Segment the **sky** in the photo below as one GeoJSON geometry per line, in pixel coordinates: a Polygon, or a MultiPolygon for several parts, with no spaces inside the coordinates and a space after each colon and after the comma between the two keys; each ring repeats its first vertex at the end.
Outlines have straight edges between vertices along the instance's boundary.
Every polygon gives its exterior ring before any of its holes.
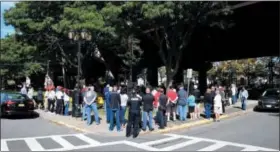
{"type": "Polygon", "coordinates": [[[5,23],[3,15],[4,15],[4,11],[14,6],[15,6],[15,2],[2,2],[1,0],[1,38],[4,38],[7,34],[11,34],[14,33],[15,30],[14,29],[12,26],[6,26],[5,23]]]}

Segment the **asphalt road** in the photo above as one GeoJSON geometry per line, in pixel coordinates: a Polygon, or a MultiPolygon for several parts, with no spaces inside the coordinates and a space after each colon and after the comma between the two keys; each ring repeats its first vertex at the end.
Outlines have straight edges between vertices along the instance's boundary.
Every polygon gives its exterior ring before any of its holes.
{"type": "Polygon", "coordinates": [[[49,122],[40,118],[30,119],[1,119],[1,151],[7,150],[12,151],[35,151],[39,150],[58,151],[74,151],[78,150],[85,151],[174,151],[192,151],[203,150],[232,151],[251,150],[256,151],[261,150],[279,150],[279,113],[261,113],[253,112],[246,115],[203,126],[190,129],[173,132],[169,134],[164,134],[142,135],[135,139],[123,137],[109,137],[90,134],[83,134],[49,122]]]}

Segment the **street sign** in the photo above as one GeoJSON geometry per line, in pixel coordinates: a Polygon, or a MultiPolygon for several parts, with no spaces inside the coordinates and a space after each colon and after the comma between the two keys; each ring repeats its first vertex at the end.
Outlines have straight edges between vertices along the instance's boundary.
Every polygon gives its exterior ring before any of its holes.
{"type": "Polygon", "coordinates": [[[190,78],[188,79],[192,78],[192,69],[187,69],[187,78],[190,78]]]}

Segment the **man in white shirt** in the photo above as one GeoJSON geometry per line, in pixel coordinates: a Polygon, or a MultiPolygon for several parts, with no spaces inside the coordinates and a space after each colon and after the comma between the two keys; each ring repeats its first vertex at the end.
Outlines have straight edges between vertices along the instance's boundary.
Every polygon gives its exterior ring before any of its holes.
{"type": "Polygon", "coordinates": [[[48,111],[53,112],[54,112],[55,101],[55,97],[56,95],[54,90],[53,89],[49,91],[48,92],[47,96],[48,102],[48,111]]]}
{"type": "Polygon", "coordinates": [[[69,115],[69,109],[68,111],[69,108],[70,98],[66,92],[68,91],[65,89],[64,88],[63,98],[64,96],[63,101],[64,99],[64,105],[65,109],[64,107],[65,111],[64,109],[64,115],[67,116],[69,115]]]}
{"type": "Polygon", "coordinates": [[[56,104],[56,114],[64,115],[63,114],[64,103],[63,100],[63,94],[61,90],[62,89],[57,87],[57,91],[55,97],[56,95],[56,101],[57,99],[56,104]]]}

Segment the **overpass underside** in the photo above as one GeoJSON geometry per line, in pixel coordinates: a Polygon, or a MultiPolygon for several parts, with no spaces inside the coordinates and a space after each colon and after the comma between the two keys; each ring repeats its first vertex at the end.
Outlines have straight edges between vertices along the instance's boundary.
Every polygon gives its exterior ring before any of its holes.
{"type": "MultiPolygon", "coordinates": [[[[202,92],[206,87],[206,73],[211,66],[210,62],[239,59],[252,58],[267,56],[279,56],[279,2],[257,2],[257,3],[242,7],[234,10],[234,14],[230,18],[234,21],[235,25],[234,27],[228,30],[213,29],[201,28],[196,30],[188,50],[184,51],[183,58],[178,72],[175,78],[175,82],[183,82],[183,69],[191,68],[199,72],[199,80],[202,92]],[[208,39],[208,34],[212,38],[208,39]]],[[[158,48],[150,42],[152,41],[146,38],[145,37],[142,42],[144,45],[143,49],[145,50],[143,61],[134,70],[134,80],[136,79],[136,75],[144,68],[148,68],[147,78],[151,85],[157,85],[158,79],[157,68],[163,65],[157,53],[158,48]]]]}

